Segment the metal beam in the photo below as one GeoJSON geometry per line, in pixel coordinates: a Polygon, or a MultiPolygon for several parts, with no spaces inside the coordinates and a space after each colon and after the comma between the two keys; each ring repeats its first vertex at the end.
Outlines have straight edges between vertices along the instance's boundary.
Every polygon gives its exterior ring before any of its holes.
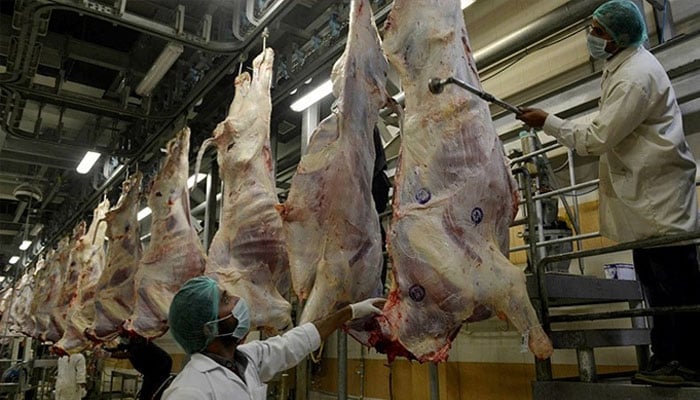
{"type": "MultiPolygon", "coordinates": [[[[179,43],[202,50],[223,54],[234,55],[240,52],[248,46],[248,41],[243,42],[226,40],[222,41],[209,41],[206,36],[184,32],[179,33],[177,27],[163,24],[141,16],[127,12],[120,13],[120,9],[90,0],[83,0],[79,2],[68,0],[41,0],[44,4],[38,8],[38,12],[45,12],[52,9],[62,9],[84,14],[121,25],[171,41],[179,43]]],[[[277,0],[272,11],[265,15],[268,17],[249,33],[249,38],[257,37],[270,22],[290,11],[297,1],[277,0]]]]}

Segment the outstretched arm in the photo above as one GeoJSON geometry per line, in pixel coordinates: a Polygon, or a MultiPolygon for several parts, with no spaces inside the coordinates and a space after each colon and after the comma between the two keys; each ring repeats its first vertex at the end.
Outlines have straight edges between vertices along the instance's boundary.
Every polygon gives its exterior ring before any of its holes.
{"type": "Polygon", "coordinates": [[[318,331],[322,342],[334,331],[343,324],[352,319],[360,318],[377,313],[381,313],[381,308],[384,304],[386,300],[381,298],[372,298],[353,304],[344,307],[327,316],[312,322],[318,331]]]}

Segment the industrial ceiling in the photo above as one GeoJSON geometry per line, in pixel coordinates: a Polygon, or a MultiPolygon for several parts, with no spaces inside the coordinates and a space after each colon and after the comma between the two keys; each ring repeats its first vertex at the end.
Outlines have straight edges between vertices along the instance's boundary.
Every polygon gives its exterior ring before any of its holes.
{"type": "MultiPolygon", "coordinates": [[[[187,124],[192,128],[192,154],[223,117],[233,96],[233,78],[241,68],[249,68],[251,59],[262,49],[262,37],[277,52],[275,64],[273,142],[288,142],[300,133],[299,113],[289,112],[288,92],[297,87],[302,93],[306,82],[327,70],[343,49],[348,4],[330,0],[250,0],[246,1],[150,0],[86,1],[54,0],[2,0],[0,8],[0,266],[6,266],[24,239],[31,241],[30,255],[68,231],[81,219],[89,217],[97,200],[105,194],[114,202],[119,194],[119,185],[125,174],[138,168],[148,176],[157,170],[161,147],[174,131],[187,124]],[[178,48],[174,63],[148,94],[139,88],[151,68],[168,48],[178,48]],[[98,163],[85,175],[77,174],[76,167],[87,150],[101,153],[98,163]]],[[[277,155],[279,170],[290,170],[299,159],[298,151],[277,155]]],[[[372,1],[377,16],[388,11],[388,1],[372,1]]],[[[193,194],[201,201],[204,193],[193,194]]]]}

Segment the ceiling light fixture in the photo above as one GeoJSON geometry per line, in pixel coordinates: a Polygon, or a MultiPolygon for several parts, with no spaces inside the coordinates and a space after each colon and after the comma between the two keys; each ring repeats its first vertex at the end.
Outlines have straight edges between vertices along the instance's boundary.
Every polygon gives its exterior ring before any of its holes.
{"type": "Polygon", "coordinates": [[[291,104],[290,108],[294,111],[299,112],[304,110],[310,106],[314,104],[328,95],[332,93],[332,83],[330,79],[319,86],[315,88],[305,95],[298,100],[291,104]]]}
{"type": "Polygon", "coordinates": [[[28,240],[23,240],[19,247],[20,250],[23,251],[27,250],[30,246],[31,246],[32,242],[28,240]]]}
{"type": "Polygon", "coordinates": [[[190,176],[187,181],[187,187],[191,189],[195,184],[200,182],[207,177],[207,174],[199,173],[196,176],[196,183],[195,180],[195,175],[190,176]]]}
{"type": "Polygon", "coordinates": [[[9,260],[9,264],[13,264],[12,265],[16,264],[19,260],[20,259],[19,256],[12,256],[9,260]]]}
{"type": "Polygon", "coordinates": [[[90,170],[98,159],[100,158],[101,154],[96,152],[91,151],[87,151],[83,158],[76,169],[79,174],[85,174],[90,171],[90,170]]]}
{"type": "Polygon", "coordinates": [[[152,66],[138,85],[135,90],[136,94],[143,96],[147,96],[151,94],[151,92],[158,84],[175,62],[184,50],[183,46],[177,43],[169,42],[160,54],[152,66]]]}
{"type": "Polygon", "coordinates": [[[463,10],[467,8],[469,6],[475,2],[475,0],[461,0],[461,9],[463,10]]]}
{"type": "Polygon", "coordinates": [[[140,221],[152,213],[152,211],[149,206],[137,212],[137,220],[140,221]]]}

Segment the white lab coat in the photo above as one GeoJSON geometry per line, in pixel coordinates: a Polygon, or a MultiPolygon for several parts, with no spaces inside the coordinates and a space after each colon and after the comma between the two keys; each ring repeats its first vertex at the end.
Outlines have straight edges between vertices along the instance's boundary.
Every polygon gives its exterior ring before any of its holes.
{"type": "Polygon", "coordinates": [[[664,69],[657,59],[643,47],[626,49],[605,63],[602,78],[602,90],[599,113],[591,124],[581,124],[559,118],[550,113],[544,124],[544,132],[557,138],[559,142],[582,155],[599,155],[600,200],[599,213],[601,234],[619,242],[643,239],[656,236],[698,231],[697,201],[695,185],[696,163],[684,136],[681,113],[670,81],[664,69]]]}
{"type": "Polygon", "coordinates": [[[267,382],[277,373],[293,367],[309,354],[320,346],[320,338],[317,328],[311,323],[307,323],[283,334],[263,341],[253,341],[237,347],[248,358],[248,364],[244,373],[245,384],[235,373],[206,356],[199,353],[193,354],[190,360],[163,394],[162,400],[266,400],[267,382]]]}
{"type": "Polygon", "coordinates": [[[55,392],[56,392],[56,400],[80,400],[85,394],[81,385],[86,383],[86,363],[85,358],[82,354],[78,353],[67,356],[63,356],[58,359],[57,364],[57,372],[55,392]]]}

